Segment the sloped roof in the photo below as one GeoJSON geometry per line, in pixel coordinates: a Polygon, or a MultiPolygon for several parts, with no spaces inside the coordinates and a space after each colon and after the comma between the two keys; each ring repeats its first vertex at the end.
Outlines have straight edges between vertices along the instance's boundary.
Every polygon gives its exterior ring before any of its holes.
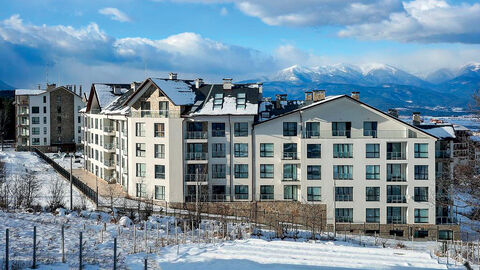
{"type": "Polygon", "coordinates": [[[155,78],[151,78],[152,82],[177,106],[186,105],[194,105],[196,95],[193,89],[194,85],[192,81],[188,80],[176,80],[155,78]]]}
{"type": "Polygon", "coordinates": [[[16,89],[15,91],[15,95],[37,95],[42,94],[47,92],[46,90],[32,89],[16,89]]]}
{"type": "Polygon", "coordinates": [[[441,124],[439,125],[422,125],[418,126],[419,128],[432,135],[438,138],[443,139],[452,139],[456,138],[455,133],[455,131],[453,125],[445,124],[441,124]]]}
{"type": "Polygon", "coordinates": [[[122,95],[130,90],[130,84],[125,84],[103,83],[94,83],[93,85],[95,92],[97,96],[98,102],[102,110],[105,108],[120,96],[122,96],[122,95]],[[117,89],[117,91],[115,94],[115,89],[117,89]]]}

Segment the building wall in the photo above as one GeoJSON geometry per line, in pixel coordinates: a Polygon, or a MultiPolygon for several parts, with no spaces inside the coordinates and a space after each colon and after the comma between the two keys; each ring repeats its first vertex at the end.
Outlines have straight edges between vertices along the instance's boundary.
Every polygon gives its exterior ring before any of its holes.
{"type": "Polygon", "coordinates": [[[51,123],[50,114],[50,96],[48,92],[38,95],[33,95],[29,96],[30,118],[30,145],[35,146],[35,145],[42,146],[46,146],[50,145],[50,121],[51,123]],[[39,128],[40,131],[40,135],[34,135],[33,130],[35,128],[39,128]],[[39,107],[39,113],[33,113],[32,107],[39,107]],[[39,124],[33,124],[33,118],[39,117],[39,124]],[[39,138],[39,144],[34,144],[34,138],[39,138]]]}
{"type": "Polygon", "coordinates": [[[51,135],[50,140],[52,144],[70,144],[75,143],[75,136],[76,132],[74,124],[76,119],[74,119],[75,114],[74,111],[76,108],[74,103],[73,94],[65,89],[60,88],[50,92],[50,123],[51,135]]]}

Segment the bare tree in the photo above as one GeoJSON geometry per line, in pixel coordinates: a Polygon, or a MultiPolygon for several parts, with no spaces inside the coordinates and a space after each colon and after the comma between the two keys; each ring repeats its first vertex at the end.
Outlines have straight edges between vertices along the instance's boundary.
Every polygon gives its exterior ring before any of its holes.
{"type": "Polygon", "coordinates": [[[108,184],[106,187],[107,196],[109,201],[109,206],[112,212],[113,212],[115,205],[121,200],[123,196],[122,192],[118,187],[118,185],[112,184],[108,184]]]}
{"type": "Polygon", "coordinates": [[[56,179],[50,182],[48,193],[48,205],[52,211],[58,208],[63,208],[65,205],[65,197],[66,195],[65,184],[63,180],[59,178],[54,178],[56,179]]]}
{"type": "Polygon", "coordinates": [[[36,177],[35,172],[31,171],[32,170],[27,170],[27,174],[24,175],[22,183],[22,190],[24,193],[24,200],[22,203],[23,206],[29,208],[33,206],[34,201],[38,198],[39,192],[41,187],[39,179],[36,177]]]}
{"type": "Polygon", "coordinates": [[[3,142],[7,132],[11,124],[12,120],[8,109],[9,107],[8,101],[5,100],[4,99],[0,105],[0,135],[1,149],[3,152],[3,142]]]}

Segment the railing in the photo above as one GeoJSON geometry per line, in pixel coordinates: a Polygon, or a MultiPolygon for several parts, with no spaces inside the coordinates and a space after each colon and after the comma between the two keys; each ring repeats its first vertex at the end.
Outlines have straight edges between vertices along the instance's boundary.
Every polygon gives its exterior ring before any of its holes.
{"type": "Polygon", "coordinates": [[[286,182],[299,181],[300,181],[300,180],[297,175],[297,177],[289,177],[283,176],[283,177],[282,181],[286,182]]]}
{"type": "Polygon", "coordinates": [[[248,198],[248,194],[235,194],[234,198],[238,200],[247,200],[248,198]]]}
{"type": "Polygon", "coordinates": [[[435,155],[436,158],[450,158],[451,156],[451,152],[448,150],[436,150],[435,155]]]}
{"type": "Polygon", "coordinates": [[[380,199],[380,195],[366,195],[366,201],[379,201],[380,199]]]}
{"type": "Polygon", "coordinates": [[[210,200],[214,202],[223,202],[228,201],[230,200],[230,196],[226,194],[212,194],[210,195],[211,199],[210,200]]]}
{"type": "Polygon", "coordinates": [[[133,111],[133,109],[130,113],[130,117],[139,118],[178,118],[180,117],[180,113],[176,111],[162,110],[145,110],[133,111]]]}
{"type": "Polygon", "coordinates": [[[378,131],[376,130],[364,130],[363,135],[369,137],[377,138],[378,131]]]}
{"type": "Polygon", "coordinates": [[[304,132],[303,137],[304,138],[320,138],[320,132],[318,131],[310,131],[308,130],[304,132]]]}
{"type": "Polygon", "coordinates": [[[353,217],[351,216],[336,216],[335,218],[335,222],[340,223],[352,223],[353,221],[353,217]]]}
{"type": "Polygon", "coordinates": [[[419,134],[413,131],[408,133],[408,130],[372,130],[354,129],[352,130],[332,130],[310,131],[304,131],[302,134],[302,138],[309,139],[344,139],[345,137],[353,139],[379,138],[380,139],[398,139],[413,138],[417,138],[419,134]]]}
{"type": "Polygon", "coordinates": [[[274,194],[260,194],[260,200],[273,200],[274,198],[274,194]]]}
{"type": "Polygon", "coordinates": [[[108,132],[111,133],[109,132],[114,132],[114,127],[112,126],[104,126],[103,129],[104,132],[108,132]]]}
{"type": "Polygon", "coordinates": [[[399,175],[401,176],[395,175],[388,175],[387,173],[387,182],[406,182],[406,175],[399,175]]]}
{"type": "Polygon", "coordinates": [[[154,157],[157,158],[164,159],[165,157],[165,152],[155,152],[154,157]]]}
{"type": "MultiPolygon", "coordinates": [[[[81,192],[86,196],[97,204],[98,204],[98,194],[91,188],[76,177],[72,175],[72,184],[81,192]]],[[[44,160],[48,163],[59,173],[68,180],[70,177],[70,173],[47,156],[39,150],[36,148],[34,148],[35,153],[36,153],[44,160]]]]}
{"type": "Polygon", "coordinates": [[[387,216],[387,224],[406,224],[406,218],[402,216],[387,216]]]}
{"type": "Polygon", "coordinates": [[[404,152],[387,152],[387,160],[405,160],[406,158],[406,153],[404,152]]]}
{"type": "Polygon", "coordinates": [[[165,131],[154,131],[154,137],[165,137],[165,131]]]}
{"type": "Polygon", "coordinates": [[[352,180],[353,178],[353,174],[349,173],[337,173],[335,174],[334,175],[334,180],[352,180]]]}
{"type": "Polygon", "coordinates": [[[115,165],[115,164],[114,160],[104,160],[103,164],[108,167],[111,167],[115,165]]]}
{"type": "Polygon", "coordinates": [[[114,150],[115,148],[115,144],[113,143],[104,143],[104,148],[107,150],[114,150]]]}
{"type": "Polygon", "coordinates": [[[187,152],[185,155],[185,159],[188,160],[206,160],[208,156],[208,153],[204,152],[187,152]]]}
{"type": "Polygon", "coordinates": [[[223,130],[224,131],[220,130],[212,130],[212,136],[215,137],[225,137],[225,131],[223,130]]]}
{"type": "Polygon", "coordinates": [[[458,221],[456,217],[446,216],[437,216],[436,219],[436,224],[458,224],[458,221]]]}
{"type": "Polygon", "coordinates": [[[387,203],[406,203],[406,196],[404,195],[387,195],[387,203]]]}
{"type": "Polygon", "coordinates": [[[226,152],[224,151],[216,151],[212,152],[212,157],[215,158],[222,158],[226,157],[226,152]]]}
{"type": "Polygon", "coordinates": [[[283,159],[286,160],[297,160],[298,158],[298,153],[296,152],[283,152],[283,159]]]}
{"type": "Polygon", "coordinates": [[[185,181],[188,182],[206,182],[208,179],[208,174],[185,174],[185,181]]]}
{"type": "Polygon", "coordinates": [[[336,194],[335,197],[335,201],[353,201],[353,195],[351,194],[336,194]]]}
{"type": "Polygon", "coordinates": [[[427,202],[428,200],[428,196],[426,195],[415,195],[414,197],[414,201],[417,202],[427,202]]]}
{"type": "Polygon", "coordinates": [[[353,156],[353,152],[347,151],[343,152],[334,152],[334,153],[333,157],[336,158],[352,158],[353,156]]]}
{"type": "Polygon", "coordinates": [[[186,139],[207,139],[208,137],[208,132],[206,131],[187,131],[186,134],[186,139]]]}
{"type": "Polygon", "coordinates": [[[165,179],[165,173],[155,173],[155,179],[165,179]]]}
{"type": "Polygon", "coordinates": [[[226,178],[226,173],[224,172],[213,172],[212,174],[212,178],[215,179],[222,179],[226,178]]]}
{"type": "Polygon", "coordinates": [[[351,131],[349,130],[332,130],[331,135],[335,137],[346,137],[350,138],[351,136],[351,131]]]}

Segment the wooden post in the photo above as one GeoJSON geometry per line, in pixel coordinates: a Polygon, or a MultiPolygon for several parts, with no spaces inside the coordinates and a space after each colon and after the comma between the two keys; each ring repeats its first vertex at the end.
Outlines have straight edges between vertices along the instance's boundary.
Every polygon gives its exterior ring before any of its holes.
{"type": "Polygon", "coordinates": [[[136,225],[134,225],[133,228],[133,248],[135,254],[136,252],[136,225]]]}
{"type": "Polygon", "coordinates": [[[62,223],[61,232],[61,245],[62,259],[62,263],[65,263],[65,239],[64,230],[64,226],[62,223]]]}
{"type": "Polygon", "coordinates": [[[144,262],[144,270],[147,270],[147,257],[145,257],[144,262]]]}
{"type": "Polygon", "coordinates": [[[166,243],[168,247],[169,244],[169,222],[167,218],[166,231],[166,243]]]}
{"type": "Polygon", "coordinates": [[[186,244],[186,223],[184,219],[183,226],[183,243],[186,244]]]}
{"type": "Polygon", "coordinates": [[[117,239],[115,236],[114,241],[114,249],[113,264],[113,269],[116,270],[117,254],[117,239]]]}
{"type": "Polygon", "coordinates": [[[33,235],[33,262],[32,269],[36,269],[36,226],[34,226],[33,235]]]}
{"type": "Polygon", "coordinates": [[[9,270],[9,230],[7,227],[6,232],[5,240],[6,238],[5,255],[5,269],[8,270],[9,270]]]}
{"type": "Polygon", "coordinates": [[[147,254],[148,250],[147,252],[148,246],[148,241],[147,237],[149,236],[147,234],[148,230],[147,223],[145,220],[144,227],[144,237],[145,251],[147,254]]]}
{"type": "Polygon", "coordinates": [[[82,268],[82,255],[83,243],[82,236],[83,238],[82,232],[80,232],[79,237],[79,269],[81,270],[82,268]]]}

